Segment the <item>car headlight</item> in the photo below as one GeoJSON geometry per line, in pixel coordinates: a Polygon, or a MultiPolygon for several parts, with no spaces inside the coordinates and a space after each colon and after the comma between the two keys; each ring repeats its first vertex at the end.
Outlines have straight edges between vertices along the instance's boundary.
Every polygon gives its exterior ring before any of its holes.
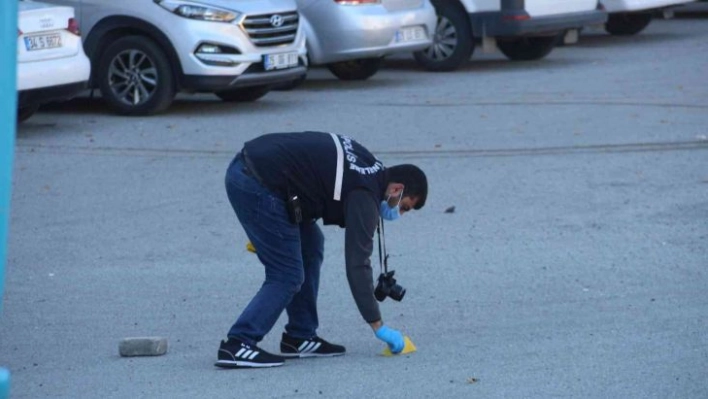
{"type": "Polygon", "coordinates": [[[239,17],[239,13],[207,5],[177,0],[153,0],[160,6],[180,16],[187,18],[206,21],[217,22],[231,22],[235,20],[239,17]]]}

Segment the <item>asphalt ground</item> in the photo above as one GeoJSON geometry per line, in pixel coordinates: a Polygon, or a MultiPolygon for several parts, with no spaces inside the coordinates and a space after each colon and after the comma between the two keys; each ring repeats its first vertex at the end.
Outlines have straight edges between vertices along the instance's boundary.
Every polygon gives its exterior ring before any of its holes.
{"type": "MultiPolygon", "coordinates": [[[[291,92],[273,92],[254,104],[227,105],[208,95],[182,96],[167,113],[146,119],[112,116],[101,102],[84,97],[46,109],[18,128],[4,310],[0,324],[0,365],[11,369],[13,398],[701,398],[708,397],[708,276],[708,76],[708,20],[702,19],[655,20],[644,33],[634,37],[612,37],[597,31],[584,33],[578,45],[559,47],[544,61],[512,64],[499,54],[478,54],[458,73],[436,74],[421,71],[408,55],[390,59],[380,73],[367,82],[338,82],[325,70],[313,70],[304,86],[291,92]],[[246,239],[226,199],[222,180],[228,162],[244,141],[266,132],[320,130],[349,134],[375,152],[387,164],[413,162],[427,171],[431,191],[426,207],[386,226],[390,263],[408,292],[402,303],[383,302],[384,322],[409,334],[419,352],[393,358],[379,356],[382,348],[356,310],[344,274],[342,230],[328,226],[320,298],[320,336],[348,347],[344,357],[290,361],[280,368],[264,370],[220,370],[213,366],[220,340],[262,281],[262,267],[245,248],[246,239]],[[164,336],[170,341],[166,356],[120,358],[118,341],[133,336],[164,336]]],[[[277,352],[283,317],[261,346],[277,352]]]]}

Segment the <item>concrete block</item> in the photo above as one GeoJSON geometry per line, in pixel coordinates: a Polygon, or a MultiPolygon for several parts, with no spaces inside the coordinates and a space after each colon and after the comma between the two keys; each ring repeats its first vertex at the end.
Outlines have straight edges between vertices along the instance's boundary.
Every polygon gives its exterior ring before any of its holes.
{"type": "Polygon", "coordinates": [[[119,345],[119,354],[124,357],[143,356],[155,356],[164,355],[167,351],[168,346],[167,339],[163,337],[131,337],[122,339],[119,345]]]}

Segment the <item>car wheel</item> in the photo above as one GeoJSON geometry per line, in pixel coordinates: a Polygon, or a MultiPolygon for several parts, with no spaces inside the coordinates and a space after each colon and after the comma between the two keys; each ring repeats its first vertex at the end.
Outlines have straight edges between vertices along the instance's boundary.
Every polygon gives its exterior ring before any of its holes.
{"type": "Polygon", "coordinates": [[[338,78],[342,80],[366,80],[375,74],[379,69],[382,63],[382,58],[372,58],[368,59],[359,59],[327,64],[328,69],[338,78]]]}
{"type": "Polygon", "coordinates": [[[252,102],[257,100],[266,95],[271,90],[271,86],[252,86],[254,87],[239,88],[226,91],[222,91],[214,93],[221,99],[227,102],[252,102]]]}
{"type": "Polygon", "coordinates": [[[497,40],[497,46],[504,55],[511,60],[518,61],[527,61],[540,59],[548,55],[558,43],[562,37],[560,34],[555,36],[527,37],[516,38],[509,40],[497,40]]]}
{"type": "Polygon", "coordinates": [[[27,107],[18,108],[17,115],[17,123],[20,123],[25,121],[31,117],[39,108],[39,106],[25,106],[27,107]]]}
{"type": "Polygon", "coordinates": [[[649,13],[622,13],[620,14],[610,14],[607,22],[605,25],[605,31],[612,35],[633,35],[638,33],[647,27],[653,16],[649,13]]]}
{"type": "Polygon", "coordinates": [[[433,43],[431,47],[414,53],[414,57],[419,64],[428,70],[438,72],[455,70],[469,60],[474,50],[474,39],[467,13],[452,2],[434,3],[437,15],[437,22],[433,38],[433,43]]]}
{"type": "Polygon", "coordinates": [[[117,40],[108,46],[101,56],[98,69],[95,75],[103,97],[112,110],[122,115],[149,115],[161,112],[168,108],[172,102],[176,93],[173,75],[168,58],[155,42],[144,36],[128,36],[117,40]]]}

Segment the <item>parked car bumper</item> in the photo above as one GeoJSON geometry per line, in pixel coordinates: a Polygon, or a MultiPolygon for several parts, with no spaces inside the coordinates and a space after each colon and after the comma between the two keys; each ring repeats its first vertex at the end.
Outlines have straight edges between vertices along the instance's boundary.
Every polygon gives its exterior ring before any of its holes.
{"type": "Polygon", "coordinates": [[[75,56],[29,62],[19,62],[17,68],[17,91],[23,91],[52,86],[58,86],[87,81],[90,74],[90,61],[81,49],[75,56]]]}
{"type": "Polygon", "coordinates": [[[391,10],[380,4],[353,6],[346,6],[331,2],[315,2],[310,6],[301,10],[301,24],[306,33],[309,58],[313,64],[322,64],[353,59],[381,57],[399,52],[411,52],[430,47],[436,22],[435,10],[428,1],[421,1],[418,7],[391,10]],[[401,28],[422,28],[424,37],[405,41],[401,33],[401,28]]]}
{"type": "Polygon", "coordinates": [[[33,106],[38,106],[56,101],[62,101],[70,99],[76,96],[87,88],[88,81],[82,81],[59,85],[18,91],[18,108],[23,108],[33,106]]]}
{"type": "Polygon", "coordinates": [[[183,86],[185,90],[197,92],[215,92],[229,89],[265,85],[273,85],[285,82],[290,82],[302,77],[306,74],[307,68],[303,65],[293,68],[275,71],[264,71],[257,64],[253,64],[252,68],[239,75],[220,75],[216,76],[194,75],[183,75],[183,86]]]}
{"type": "Polygon", "coordinates": [[[607,19],[607,12],[598,9],[590,11],[550,16],[531,17],[524,12],[493,12],[470,14],[474,34],[478,35],[482,32],[487,36],[501,37],[506,36],[529,36],[558,33],[570,29],[577,29],[586,26],[604,24],[607,19]]]}
{"type": "Polygon", "coordinates": [[[90,62],[82,50],[78,50],[74,56],[30,62],[18,62],[17,73],[18,107],[38,106],[46,103],[70,99],[86,89],[90,74],[90,62]]]}

